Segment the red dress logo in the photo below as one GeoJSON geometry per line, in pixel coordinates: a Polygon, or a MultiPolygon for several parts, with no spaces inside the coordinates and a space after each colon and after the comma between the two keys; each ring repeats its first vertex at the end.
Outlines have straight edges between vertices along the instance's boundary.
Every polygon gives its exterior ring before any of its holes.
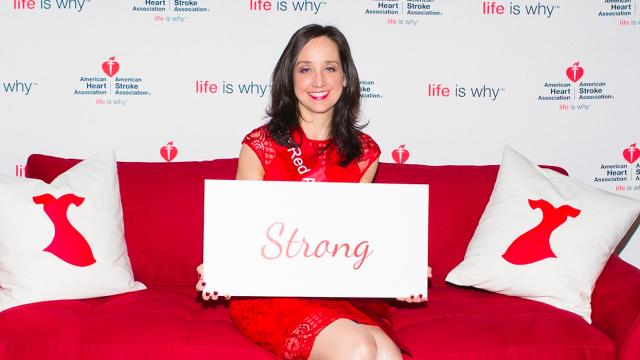
{"type": "Polygon", "coordinates": [[[568,205],[563,205],[556,208],[545,200],[528,200],[529,204],[532,209],[541,209],[543,218],[540,224],[521,235],[511,244],[502,256],[507,261],[515,265],[524,265],[534,263],[547,258],[557,258],[550,246],[550,237],[553,231],[566,222],[568,217],[577,217],[581,211],[568,205]]]}
{"type": "Polygon", "coordinates": [[[55,234],[51,243],[43,250],[51,253],[69,264],[81,267],[85,267],[91,265],[96,262],[90,246],[81,233],[76,230],[70,222],[67,216],[68,207],[72,204],[79,207],[85,199],[72,194],[67,194],[56,198],[49,193],[33,197],[34,203],[44,205],[43,209],[54,225],[55,229],[55,234]]]}

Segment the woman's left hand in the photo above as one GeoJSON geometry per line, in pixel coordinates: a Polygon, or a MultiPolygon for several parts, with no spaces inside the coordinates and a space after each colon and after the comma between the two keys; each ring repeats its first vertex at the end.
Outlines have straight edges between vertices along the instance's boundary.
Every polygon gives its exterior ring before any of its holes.
{"type": "MultiPolygon", "coordinates": [[[[410,303],[420,303],[426,301],[426,297],[423,297],[423,294],[419,294],[415,295],[413,294],[408,297],[404,298],[396,298],[396,300],[405,302],[410,303]]],[[[432,271],[431,267],[428,267],[428,278],[432,278],[432,271]]]]}

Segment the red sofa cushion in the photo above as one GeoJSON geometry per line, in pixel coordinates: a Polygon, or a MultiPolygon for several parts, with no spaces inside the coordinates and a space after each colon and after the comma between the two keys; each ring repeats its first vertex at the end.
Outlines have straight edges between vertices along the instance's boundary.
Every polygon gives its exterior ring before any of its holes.
{"type": "Polygon", "coordinates": [[[428,303],[423,306],[407,306],[395,309],[393,315],[399,338],[413,351],[414,360],[425,359],[436,360],[491,359],[598,360],[615,359],[615,343],[596,328],[587,324],[583,319],[576,315],[539,302],[477,290],[447,286],[441,286],[430,290],[428,303]]]}
{"type": "Polygon", "coordinates": [[[198,300],[193,286],[156,286],[145,291],[94,299],[44,302],[16,307],[0,313],[0,359],[61,359],[70,360],[93,359],[139,359],[274,359],[269,353],[252,343],[234,328],[224,304],[203,303],[198,300]]]}
{"type": "MultiPolygon", "coordinates": [[[[155,359],[274,359],[271,355],[241,335],[232,324],[225,304],[202,303],[197,297],[192,286],[156,286],[148,290],[105,298],[46,302],[17,307],[0,313],[0,358],[13,359],[155,359]]],[[[392,310],[398,335],[414,354],[413,360],[477,359],[614,360],[615,346],[611,340],[577,316],[538,302],[473,290],[448,287],[432,288],[427,306],[407,306],[392,310]]]]}

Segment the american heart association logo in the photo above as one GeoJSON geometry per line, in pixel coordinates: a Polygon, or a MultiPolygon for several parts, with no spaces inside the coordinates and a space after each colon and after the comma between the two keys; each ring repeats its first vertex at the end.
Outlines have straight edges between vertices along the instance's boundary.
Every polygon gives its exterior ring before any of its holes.
{"type": "Polygon", "coordinates": [[[635,143],[633,144],[632,144],[627,148],[623,150],[623,156],[625,160],[631,164],[632,164],[637,161],[640,157],[640,149],[636,148],[636,143],[635,143]]]}
{"type": "Polygon", "coordinates": [[[170,162],[177,156],[178,152],[178,148],[173,145],[174,143],[175,142],[171,141],[166,144],[166,145],[161,147],[160,152],[160,153],[162,157],[165,161],[170,162]]]}
{"type": "Polygon", "coordinates": [[[580,62],[576,62],[571,66],[566,69],[566,74],[569,79],[574,83],[581,79],[584,73],[584,69],[580,66],[580,62]]]}
{"type": "Polygon", "coordinates": [[[106,75],[107,74],[110,77],[112,77],[118,72],[119,68],[119,63],[115,61],[115,56],[111,57],[106,61],[102,63],[102,69],[106,75]]]}
{"type": "Polygon", "coordinates": [[[406,162],[408,159],[410,154],[408,150],[406,149],[404,144],[402,145],[392,151],[392,157],[394,161],[398,164],[402,164],[406,162]]]}

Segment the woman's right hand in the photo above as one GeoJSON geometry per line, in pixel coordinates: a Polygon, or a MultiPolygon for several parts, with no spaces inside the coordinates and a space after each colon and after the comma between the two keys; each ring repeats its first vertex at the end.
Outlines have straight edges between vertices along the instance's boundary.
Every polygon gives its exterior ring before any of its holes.
{"type": "MultiPolygon", "coordinates": [[[[197,291],[202,293],[201,295],[203,300],[211,300],[215,301],[218,300],[219,296],[217,290],[212,293],[208,292],[209,291],[205,292],[204,289],[206,284],[203,280],[202,275],[203,277],[203,264],[201,264],[197,267],[198,277],[198,281],[196,285],[196,289],[197,291]]],[[[225,300],[228,300],[232,297],[229,295],[224,295],[225,300]]]]}

